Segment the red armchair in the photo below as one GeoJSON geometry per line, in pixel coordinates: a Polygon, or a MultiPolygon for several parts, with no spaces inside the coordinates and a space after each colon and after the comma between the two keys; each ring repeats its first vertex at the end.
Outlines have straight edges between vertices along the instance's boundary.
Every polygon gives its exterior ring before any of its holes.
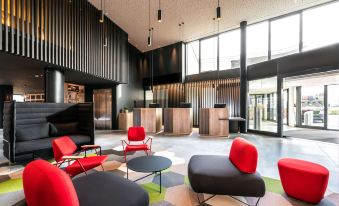
{"type": "Polygon", "coordinates": [[[146,155],[148,155],[148,151],[150,155],[151,154],[152,138],[153,137],[148,137],[146,141],[146,134],[144,128],[139,126],[133,126],[135,127],[130,127],[128,130],[128,138],[126,142],[126,139],[121,139],[124,153],[124,158],[126,163],[127,161],[126,156],[128,152],[135,151],[145,151],[146,155]]]}
{"type": "Polygon", "coordinates": [[[91,206],[96,205],[101,206],[124,205],[128,205],[149,206],[149,197],[146,191],[137,184],[111,172],[98,172],[79,177],[72,180],[65,172],[46,161],[42,160],[35,160],[28,164],[23,171],[23,186],[25,197],[26,205],[31,206],[91,206]]]}
{"type": "MultiPolygon", "coordinates": [[[[77,147],[70,137],[64,136],[53,140],[52,145],[54,156],[56,162],[56,166],[59,167],[67,161],[68,165],[64,170],[72,177],[83,172],[87,175],[86,171],[94,168],[100,165],[104,169],[101,164],[106,161],[108,157],[106,155],[102,156],[100,155],[88,157],[84,156],[76,156],[73,154],[77,151],[77,147]]],[[[82,150],[93,149],[97,150],[101,146],[94,145],[92,146],[88,145],[82,146],[82,150]]]]}

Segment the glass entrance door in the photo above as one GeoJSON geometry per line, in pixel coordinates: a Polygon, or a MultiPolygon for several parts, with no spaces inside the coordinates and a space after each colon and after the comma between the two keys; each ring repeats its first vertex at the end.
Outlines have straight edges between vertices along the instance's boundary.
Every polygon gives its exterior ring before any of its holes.
{"type": "Polygon", "coordinates": [[[328,85],[328,90],[327,94],[328,98],[327,105],[328,112],[327,113],[327,127],[328,129],[332,129],[339,130],[339,89],[339,85],[328,85]]]}
{"type": "Polygon", "coordinates": [[[324,86],[302,86],[301,89],[301,122],[303,126],[316,127],[324,127],[324,86]]]}

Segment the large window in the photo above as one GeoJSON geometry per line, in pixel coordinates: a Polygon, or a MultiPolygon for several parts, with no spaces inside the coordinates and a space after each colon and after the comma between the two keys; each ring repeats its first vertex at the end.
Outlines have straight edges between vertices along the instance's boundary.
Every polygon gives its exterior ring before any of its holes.
{"type": "Polygon", "coordinates": [[[237,68],[241,67],[240,66],[240,30],[238,29],[236,30],[224,33],[220,35],[219,36],[219,69],[222,70],[237,68]]]}
{"type": "Polygon", "coordinates": [[[305,51],[317,48],[338,42],[339,42],[339,2],[333,3],[307,10],[303,12],[303,51],[305,51]]]}
{"type": "Polygon", "coordinates": [[[212,71],[214,71],[218,69],[217,66],[217,46],[218,40],[217,42],[217,37],[213,37],[211,38],[205,39],[200,41],[201,47],[201,72],[212,71]]]}
{"type": "Polygon", "coordinates": [[[271,57],[272,59],[280,57],[299,52],[300,32],[300,16],[301,15],[297,14],[296,15],[292,15],[287,17],[272,21],[271,24],[271,57]]]}
{"type": "Polygon", "coordinates": [[[268,60],[268,36],[269,32],[268,31],[268,22],[266,21],[261,23],[260,23],[249,26],[248,25],[247,32],[247,64],[250,65],[268,60]]]}
{"type": "Polygon", "coordinates": [[[187,44],[187,75],[198,74],[199,72],[199,41],[195,41],[187,44]]]}

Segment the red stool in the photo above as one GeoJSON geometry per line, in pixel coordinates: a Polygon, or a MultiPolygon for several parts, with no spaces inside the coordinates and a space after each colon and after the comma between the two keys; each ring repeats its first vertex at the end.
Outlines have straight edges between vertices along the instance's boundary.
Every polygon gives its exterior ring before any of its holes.
{"type": "Polygon", "coordinates": [[[329,175],[329,171],[324,167],[318,164],[306,161],[289,158],[279,160],[278,164],[279,172],[283,188],[288,195],[297,199],[307,202],[316,204],[320,202],[323,198],[328,184],[329,175]]]}

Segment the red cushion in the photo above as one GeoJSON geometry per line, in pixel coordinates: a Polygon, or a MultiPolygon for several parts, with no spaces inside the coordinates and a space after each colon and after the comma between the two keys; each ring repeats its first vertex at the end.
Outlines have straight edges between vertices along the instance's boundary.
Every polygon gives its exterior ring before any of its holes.
{"type": "Polygon", "coordinates": [[[147,144],[141,144],[139,145],[127,145],[125,149],[126,152],[131,151],[147,150],[149,150],[149,148],[147,144]]]}
{"type": "Polygon", "coordinates": [[[146,136],[144,128],[139,126],[133,126],[135,127],[130,127],[128,131],[128,140],[131,141],[142,141],[144,140],[146,136]]]}
{"type": "Polygon", "coordinates": [[[27,205],[32,206],[79,206],[79,201],[75,189],[69,176],[63,171],[52,165],[46,161],[42,160],[37,160],[28,164],[24,170],[23,175],[23,182],[24,192],[27,204],[27,205]]]}
{"type": "Polygon", "coordinates": [[[316,204],[320,202],[323,198],[328,184],[329,175],[329,171],[324,167],[318,164],[306,161],[296,159],[288,158],[280,159],[278,163],[279,172],[282,184],[284,189],[286,193],[292,197],[308,202],[316,204]]]}
{"type": "Polygon", "coordinates": [[[64,136],[53,140],[52,145],[54,156],[54,157],[57,162],[61,161],[63,156],[72,155],[77,149],[77,147],[71,138],[67,136],[64,136]]]}
{"type": "Polygon", "coordinates": [[[106,161],[108,157],[109,156],[104,155],[102,156],[93,156],[80,159],[79,158],[79,162],[78,161],[75,161],[70,165],[65,168],[65,171],[72,177],[83,172],[84,172],[83,167],[86,171],[94,168],[100,165],[106,161]],[[82,163],[83,169],[79,163],[80,161],[81,165],[82,163]]]}
{"type": "Polygon", "coordinates": [[[242,138],[238,137],[236,138],[235,138],[232,144],[230,153],[229,158],[232,163],[236,167],[242,172],[251,174],[256,172],[258,157],[258,153],[255,145],[254,145],[250,142],[242,138]]]}

